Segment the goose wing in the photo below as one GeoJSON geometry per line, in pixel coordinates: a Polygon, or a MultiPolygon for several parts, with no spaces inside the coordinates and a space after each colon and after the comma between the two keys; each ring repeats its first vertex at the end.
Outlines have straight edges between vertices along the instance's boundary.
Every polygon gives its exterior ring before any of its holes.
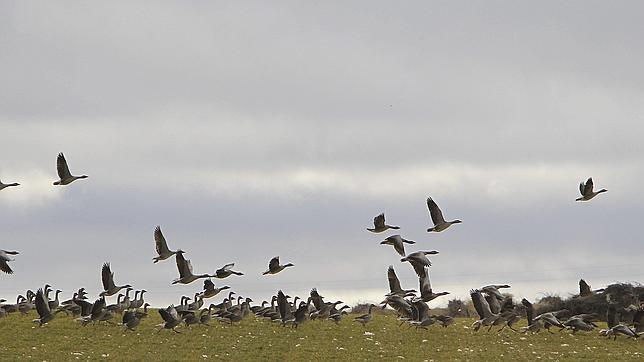
{"type": "Polygon", "coordinates": [[[278,269],[280,265],[279,258],[279,256],[275,256],[277,257],[272,258],[269,263],[269,271],[272,271],[278,269]]]}
{"type": "Polygon", "coordinates": [[[110,264],[106,262],[106,263],[103,264],[102,271],[102,283],[105,291],[115,288],[115,284],[113,280],[114,275],[110,268],[110,264]]]}
{"type": "Polygon", "coordinates": [[[514,311],[515,306],[511,296],[510,298],[509,296],[504,298],[502,305],[501,303],[501,313],[514,311]]]}
{"type": "Polygon", "coordinates": [[[402,293],[402,289],[400,283],[400,282],[394,270],[393,266],[389,266],[387,274],[389,284],[390,292],[395,294],[400,293],[402,293]]]}
{"type": "Polygon", "coordinates": [[[93,319],[100,317],[106,305],[106,302],[104,298],[98,298],[94,303],[92,307],[91,314],[91,315],[93,319]]]}
{"type": "Polygon", "coordinates": [[[580,279],[579,284],[580,296],[587,296],[592,294],[591,289],[591,287],[586,283],[584,279],[580,279]]]}
{"type": "Polygon", "coordinates": [[[43,318],[51,314],[51,312],[49,306],[49,301],[42,289],[38,289],[35,299],[35,306],[40,318],[43,318]]]}
{"type": "Polygon", "coordinates": [[[164,308],[159,309],[159,313],[161,317],[166,323],[170,323],[175,321],[179,318],[175,318],[172,312],[173,310],[175,315],[177,313],[175,309],[171,305],[171,310],[163,309],[164,308]]]}
{"type": "Polygon", "coordinates": [[[0,270],[8,274],[13,274],[13,271],[8,264],[7,260],[0,258],[0,270]]]}
{"type": "Polygon", "coordinates": [[[187,260],[184,258],[182,253],[177,253],[176,256],[176,264],[179,272],[180,278],[183,278],[192,275],[192,266],[189,260],[187,260]]]}
{"type": "Polygon", "coordinates": [[[207,291],[214,291],[215,287],[214,283],[209,279],[205,279],[204,282],[204,290],[207,291]]]}
{"type": "Polygon", "coordinates": [[[160,255],[171,253],[167,245],[167,241],[162,233],[160,226],[156,226],[154,233],[155,244],[157,253],[160,255]]]}
{"type": "Polygon", "coordinates": [[[130,322],[134,320],[136,317],[136,316],[135,312],[127,310],[127,311],[124,312],[122,322],[125,325],[130,322]]]}
{"type": "Polygon", "coordinates": [[[492,315],[490,308],[487,302],[479,290],[471,290],[470,294],[473,304],[476,310],[479,315],[480,319],[484,319],[485,318],[492,315]]]}
{"type": "Polygon", "coordinates": [[[58,175],[61,180],[72,177],[68,167],[67,162],[62,152],[58,154],[57,159],[57,171],[58,175]]]}
{"type": "Polygon", "coordinates": [[[384,228],[385,226],[385,217],[384,213],[382,213],[380,214],[374,218],[374,225],[376,229],[379,228],[384,228]]]}
{"type": "Polygon", "coordinates": [[[525,307],[527,316],[528,326],[532,325],[534,317],[534,308],[533,306],[527,299],[523,298],[521,302],[524,307],[525,307]]]}
{"type": "Polygon", "coordinates": [[[310,296],[313,303],[315,307],[318,311],[322,308],[324,304],[323,297],[318,293],[316,288],[313,288],[310,293],[310,296]]]}
{"type": "Polygon", "coordinates": [[[432,220],[435,226],[444,223],[445,221],[442,212],[438,206],[433,200],[430,196],[427,199],[427,204],[430,214],[432,220]]]}
{"type": "Polygon", "coordinates": [[[230,263],[225,265],[219,270],[225,271],[227,271],[231,270],[234,265],[234,263],[230,263]]]}
{"type": "Polygon", "coordinates": [[[590,179],[589,177],[585,184],[583,190],[582,195],[590,195],[593,191],[593,183],[592,176],[590,179]]]}
{"type": "Polygon", "coordinates": [[[428,272],[428,268],[426,266],[424,269],[424,274],[423,276],[419,276],[419,285],[421,296],[421,297],[424,301],[429,298],[432,294],[432,289],[428,272]]]}

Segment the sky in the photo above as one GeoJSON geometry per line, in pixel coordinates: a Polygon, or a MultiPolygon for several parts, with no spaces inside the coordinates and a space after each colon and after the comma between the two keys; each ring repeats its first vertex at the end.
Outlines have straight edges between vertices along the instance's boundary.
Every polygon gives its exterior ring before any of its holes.
{"type": "MultiPolygon", "coordinates": [[[[405,288],[418,288],[417,276],[392,248],[378,243],[393,233],[371,234],[365,230],[382,211],[403,237],[416,241],[405,250],[438,250],[429,273],[435,291],[451,291],[450,297],[467,299],[470,288],[507,282],[513,295],[531,300],[551,294],[574,295],[580,277],[596,288],[615,282],[643,282],[641,259],[644,250],[637,224],[644,196],[637,191],[644,172],[644,88],[643,3],[625,1],[505,1],[477,2],[423,1],[225,2],[221,1],[95,2],[0,1],[0,180],[22,185],[0,191],[0,249],[21,251],[11,265],[16,274],[0,276],[0,297],[13,300],[16,294],[48,283],[64,291],[62,299],[83,285],[93,298],[101,290],[100,267],[110,261],[116,282],[148,290],[146,299],[156,306],[167,305],[201,290],[201,281],[186,286],[169,284],[178,274],[173,259],[154,264],[153,228],[160,224],[171,249],[182,248],[198,273],[210,273],[230,261],[246,275],[215,281],[259,302],[282,289],[291,295],[306,295],[313,286],[330,300],[379,302],[388,290],[386,271],[392,264],[405,288]],[[430,221],[425,202],[429,195],[440,205],[446,218],[464,221],[441,233],[426,233],[430,221]],[[64,152],[72,173],[90,176],[65,187],[55,187],[57,152],[64,152]],[[576,203],[579,183],[592,175],[596,187],[609,189],[589,203],[576,203]],[[262,276],[270,258],[277,255],[296,266],[273,276],[262,276]]],[[[446,305],[445,296],[429,306],[446,305]]]]}

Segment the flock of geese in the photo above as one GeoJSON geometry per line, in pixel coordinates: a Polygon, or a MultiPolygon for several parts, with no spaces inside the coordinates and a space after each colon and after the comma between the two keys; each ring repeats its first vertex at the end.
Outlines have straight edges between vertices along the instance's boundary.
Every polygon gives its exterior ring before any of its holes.
{"type": "MultiPolygon", "coordinates": [[[[226,285],[216,287],[212,280],[245,275],[234,269],[234,262],[224,265],[212,274],[195,274],[190,260],[186,259],[182,249],[171,250],[159,226],[154,231],[156,255],[153,259],[154,264],[174,257],[179,275],[171,284],[189,284],[203,278],[203,288],[192,297],[182,296],[179,303],[157,310],[164,322],[157,327],[180,333],[176,328],[182,325],[188,326],[196,324],[207,325],[213,320],[232,324],[252,315],[296,328],[308,320],[328,320],[338,323],[348,314],[349,306],[340,301],[327,301],[314,287],[305,301],[298,296],[292,297],[280,290],[268,300],[262,301],[260,305],[251,305],[253,300],[230,291],[221,303],[205,306],[207,300],[230,288],[226,285]]],[[[69,300],[59,301],[60,290],[54,291],[48,284],[34,292],[30,290],[16,298],[16,304],[1,304],[7,301],[0,298],[0,318],[15,312],[26,314],[35,309],[40,317],[33,321],[42,327],[61,313],[72,316],[82,325],[104,322],[112,325],[118,314],[125,329],[133,331],[148,314],[149,304],[144,301],[145,289],[135,290],[132,299],[129,294],[135,289],[129,284],[117,285],[109,263],[104,263],[101,269],[102,291],[93,303],[89,301],[84,288],[78,289],[69,300]],[[116,304],[107,304],[106,297],[117,295],[116,304]]],[[[430,260],[427,255],[437,255],[438,251],[416,251],[406,254],[405,244],[412,245],[416,243],[396,234],[385,238],[380,244],[393,246],[402,263],[409,263],[418,277],[418,289],[403,289],[392,264],[387,271],[389,291],[379,305],[370,304],[366,314],[357,316],[352,320],[365,326],[373,320],[373,307],[385,308],[389,306],[395,310],[402,325],[424,330],[435,323],[447,328],[455,321],[450,316],[432,314],[427,303],[450,292],[434,292],[429,277],[430,260]]],[[[515,305],[511,297],[500,292],[510,285],[485,285],[470,292],[472,303],[479,317],[471,326],[475,332],[486,326],[488,331],[497,326],[524,333],[535,333],[553,327],[572,330],[573,334],[579,331],[590,331],[597,327],[595,323],[600,318],[592,314],[581,314],[561,320],[564,311],[548,312],[536,316],[532,304],[526,299],[521,300],[521,306],[515,305]],[[513,326],[521,319],[523,314],[527,315],[528,325],[517,331],[513,326]]],[[[644,305],[636,306],[633,327],[619,322],[617,309],[612,305],[607,313],[608,328],[600,331],[600,335],[616,337],[620,334],[630,337],[637,338],[644,333],[644,305]]],[[[446,221],[437,203],[430,196],[426,201],[433,226],[428,228],[426,232],[442,232],[462,220],[446,221]]],[[[68,185],[79,179],[86,179],[87,175],[75,176],[71,174],[65,157],[61,152],[57,158],[57,171],[59,178],[53,185],[68,185]]],[[[383,212],[375,217],[368,231],[378,234],[390,230],[400,230],[399,226],[388,225],[383,212]]],[[[592,177],[579,185],[581,196],[575,201],[588,201],[607,190],[594,191],[592,177]]],[[[0,270],[8,274],[14,273],[8,263],[13,260],[9,256],[18,255],[18,251],[0,250],[0,270]]],[[[268,268],[262,275],[274,275],[295,264],[281,264],[278,255],[268,262],[268,268]]],[[[581,279],[579,297],[584,298],[604,291],[593,290],[581,279]]],[[[21,185],[17,183],[3,184],[0,180],[0,190],[21,185]]]]}

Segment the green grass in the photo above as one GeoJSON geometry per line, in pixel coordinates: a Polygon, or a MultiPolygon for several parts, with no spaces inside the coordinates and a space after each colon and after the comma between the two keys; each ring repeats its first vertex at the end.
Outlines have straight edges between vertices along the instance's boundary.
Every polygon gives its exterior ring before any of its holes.
{"type": "Polygon", "coordinates": [[[374,359],[441,360],[482,360],[503,359],[526,360],[577,360],[581,359],[602,360],[631,360],[644,358],[644,341],[620,337],[615,341],[598,336],[596,332],[573,335],[566,331],[554,334],[543,331],[536,335],[522,335],[507,329],[499,333],[483,331],[476,333],[467,328],[473,321],[460,318],[454,325],[444,328],[434,325],[426,331],[398,327],[395,316],[378,314],[365,330],[349,316],[338,325],[328,321],[310,321],[296,329],[282,327],[277,324],[251,318],[232,326],[213,322],[211,327],[202,326],[180,327],[181,335],[165,329],[158,334],[155,325],[161,322],[158,312],[152,311],[150,317],[142,322],[136,332],[124,331],[121,326],[97,325],[81,326],[69,317],[60,315],[42,329],[31,322],[35,315],[24,316],[13,314],[0,320],[0,361],[29,359],[47,361],[98,359],[115,360],[193,360],[212,359],[235,360],[370,360],[374,359]]]}

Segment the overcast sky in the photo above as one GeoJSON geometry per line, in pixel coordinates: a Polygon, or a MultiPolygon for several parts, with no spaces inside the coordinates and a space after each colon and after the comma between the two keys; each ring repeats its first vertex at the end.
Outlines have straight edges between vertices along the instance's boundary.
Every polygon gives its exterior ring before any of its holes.
{"type": "Polygon", "coordinates": [[[247,275],[214,282],[228,284],[238,293],[262,300],[281,288],[293,296],[317,287],[323,295],[348,302],[377,301],[387,292],[386,268],[393,264],[405,288],[418,288],[416,276],[391,248],[378,243],[391,233],[376,235],[366,231],[375,215],[385,211],[389,223],[401,226],[400,235],[417,242],[406,250],[439,250],[430,272],[433,288],[464,298],[470,289],[492,283],[509,283],[515,296],[533,299],[548,294],[572,295],[581,276],[595,288],[617,281],[644,281],[640,221],[643,196],[638,190],[644,171],[644,60],[642,3],[621,1],[457,2],[448,1],[200,2],[0,2],[0,181],[21,183],[21,187],[0,191],[0,248],[21,251],[12,264],[15,275],[0,275],[0,297],[12,300],[17,293],[49,283],[65,291],[65,298],[81,285],[98,294],[101,263],[111,261],[116,283],[147,289],[153,305],[177,303],[180,295],[200,291],[201,281],[187,286],[169,285],[178,273],[173,259],[152,265],[154,226],[161,225],[171,249],[182,248],[198,273],[209,273],[231,261],[247,275]],[[424,232],[431,224],[424,200],[432,195],[448,219],[460,218],[464,222],[436,235],[424,232]],[[90,177],[64,187],[54,187],[56,153],[64,151],[72,172],[90,177]],[[576,203],[579,182],[590,176],[608,192],[587,203],[576,203]],[[274,255],[297,265],[273,277],[260,276],[274,255]]]}

